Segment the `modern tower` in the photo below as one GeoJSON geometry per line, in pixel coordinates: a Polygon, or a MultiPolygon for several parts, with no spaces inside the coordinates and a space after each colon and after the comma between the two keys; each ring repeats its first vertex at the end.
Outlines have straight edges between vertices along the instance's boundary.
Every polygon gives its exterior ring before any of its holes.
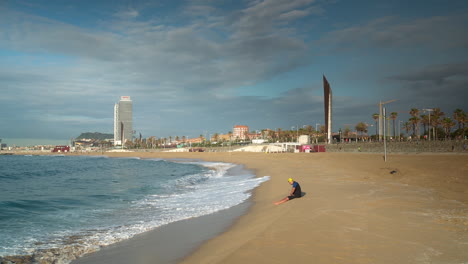
{"type": "Polygon", "coordinates": [[[126,141],[131,141],[133,136],[133,127],[132,106],[132,102],[129,96],[121,96],[120,101],[115,104],[114,111],[114,145],[120,145],[125,144],[126,141]]]}
{"type": "Polygon", "coordinates": [[[327,134],[327,139],[328,143],[332,143],[332,91],[330,85],[327,80],[325,76],[323,74],[324,93],[325,123],[325,130],[327,134]]]}

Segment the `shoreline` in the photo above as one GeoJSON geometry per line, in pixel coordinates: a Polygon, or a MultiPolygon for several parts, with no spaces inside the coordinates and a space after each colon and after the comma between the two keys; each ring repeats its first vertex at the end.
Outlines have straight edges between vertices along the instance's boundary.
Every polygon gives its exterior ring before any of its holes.
{"type": "Polygon", "coordinates": [[[447,155],[443,153],[417,154],[389,154],[387,162],[383,161],[382,154],[358,153],[284,153],[276,154],[254,153],[173,153],[161,152],[155,153],[133,152],[129,153],[105,153],[110,156],[132,156],[170,159],[174,158],[195,159],[242,164],[258,177],[269,175],[271,179],[255,189],[251,198],[253,205],[226,230],[205,242],[178,263],[265,263],[290,261],[293,255],[296,263],[414,263],[464,263],[468,258],[466,247],[468,240],[468,155],[447,155]],[[282,199],[290,189],[285,179],[291,176],[300,183],[305,197],[274,207],[273,202],[282,199]]]}
{"type": "MultiPolygon", "coordinates": [[[[71,264],[122,264],[129,263],[148,264],[152,263],[165,264],[173,264],[178,263],[192,253],[205,242],[223,233],[239,219],[243,215],[247,213],[252,204],[252,197],[255,190],[253,188],[251,197],[240,204],[234,206],[214,213],[173,222],[143,233],[129,239],[101,248],[97,251],[82,256],[71,262],[71,264]]],[[[127,153],[122,156],[129,157],[139,157],[143,159],[150,158],[161,158],[165,160],[176,162],[198,161],[209,161],[197,158],[161,157],[143,157],[139,155],[131,155],[127,153]]],[[[239,167],[235,170],[243,171],[254,174],[256,176],[253,171],[246,170],[242,164],[234,164],[239,167]]],[[[112,155],[104,155],[110,157],[116,157],[112,155]]]]}
{"type": "Polygon", "coordinates": [[[232,225],[241,215],[245,214],[251,204],[250,200],[236,206],[211,214],[175,222],[162,226],[150,231],[145,232],[127,240],[116,243],[102,248],[98,251],[83,256],[71,262],[71,264],[98,264],[151,263],[166,264],[177,263],[192,253],[203,243],[222,233],[232,225]]]}

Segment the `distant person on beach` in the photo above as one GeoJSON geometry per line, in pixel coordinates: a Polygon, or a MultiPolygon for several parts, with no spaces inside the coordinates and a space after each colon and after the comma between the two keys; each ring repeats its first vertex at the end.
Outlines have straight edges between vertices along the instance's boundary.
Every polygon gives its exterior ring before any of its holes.
{"type": "Polygon", "coordinates": [[[294,181],[292,178],[288,178],[288,183],[292,185],[292,188],[290,192],[289,196],[287,196],[283,199],[273,204],[278,205],[293,199],[296,198],[300,198],[302,194],[301,189],[301,188],[298,182],[294,181]]]}

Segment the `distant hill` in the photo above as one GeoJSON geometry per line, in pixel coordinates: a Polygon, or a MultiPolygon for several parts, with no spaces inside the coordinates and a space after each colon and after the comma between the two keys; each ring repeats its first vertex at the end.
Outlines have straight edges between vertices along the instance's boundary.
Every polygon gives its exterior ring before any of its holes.
{"type": "Polygon", "coordinates": [[[86,133],[81,133],[79,137],[76,138],[76,140],[87,139],[104,140],[109,139],[113,139],[114,137],[114,135],[112,134],[108,134],[96,132],[84,132],[86,133]]]}

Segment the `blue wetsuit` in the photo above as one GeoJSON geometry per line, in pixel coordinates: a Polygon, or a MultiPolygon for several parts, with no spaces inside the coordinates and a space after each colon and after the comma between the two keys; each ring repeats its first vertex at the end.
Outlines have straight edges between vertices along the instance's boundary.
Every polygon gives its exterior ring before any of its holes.
{"type": "Polygon", "coordinates": [[[295,188],[295,190],[292,196],[287,196],[290,198],[288,199],[300,198],[302,194],[301,189],[301,188],[298,182],[294,181],[292,185],[293,188],[295,188]]]}

